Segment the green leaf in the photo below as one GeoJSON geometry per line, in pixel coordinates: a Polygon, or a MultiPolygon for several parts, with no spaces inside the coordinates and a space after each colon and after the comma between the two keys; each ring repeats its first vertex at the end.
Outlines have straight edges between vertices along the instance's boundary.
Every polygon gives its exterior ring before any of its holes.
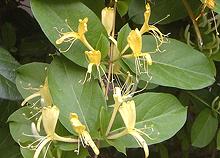
{"type": "Polygon", "coordinates": [[[216,138],[217,142],[217,150],[220,150],[220,130],[219,128],[217,135],[217,140],[216,138]]]}
{"type": "MultiPolygon", "coordinates": [[[[168,139],[175,135],[182,127],[186,121],[187,111],[175,97],[169,94],[159,93],[143,93],[143,94],[135,96],[134,99],[136,106],[137,119],[136,120],[136,125],[135,127],[139,129],[147,127],[148,130],[142,130],[147,134],[153,139],[150,139],[142,134],[142,136],[146,141],[148,145],[159,143],[168,139]],[[149,130],[151,126],[153,131],[149,130]]],[[[113,145],[115,147],[121,152],[125,152],[125,147],[139,147],[134,138],[128,135],[120,138],[116,140],[108,140],[109,144],[113,145]]],[[[110,112],[102,110],[101,117],[101,128],[107,128],[106,127],[106,122],[108,123],[107,118],[110,112]]],[[[121,118],[120,121],[116,120],[113,127],[112,132],[116,132],[123,129],[124,124],[121,124],[121,118]]],[[[106,129],[102,129],[103,133],[106,129]]]]}
{"type": "Polygon", "coordinates": [[[29,118],[38,111],[36,110],[34,110],[28,107],[23,107],[13,113],[8,119],[10,130],[10,132],[14,140],[18,143],[24,143],[28,141],[33,141],[34,139],[33,137],[29,137],[24,134],[32,135],[31,126],[32,119],[31,121],[29,118]]]}
{"type": "MultiPolygon", "coordinates": [[[[57,31],[54,27],[56,27],[60,31],[63,27],[63,32],[68,32],[70,30],[64,20],[67,19],[70,26],[73,30],[77,31],[79,19],[83,19],[87,16],[89,20],[88,23],[88,32],[86,33],[86,37],[90,44],[95,47],[102,33],[106,34],[106,31],[100,21],[98,17],[88,8],[83,4],[77,1],[69,0],[65,0],[65,2],[62,0],[46,0],[48,1],[40,0],[32,0],[31,2],[32,10],[34,15],[41,27],[44,32],[50,41],[57,49],[61,48],[61,50],[66,50],[70,45],[70,43],[56,45],[55,41],[60,37],[57,31]]],[[[74,43],[68,52],[63,53],[65,56],[74,62],[82,66],[87,67],[87,62],[83,51],[89,50],[78,40],[74,42],[74,43]]]]}
{"type": "Polygon", "coordinates": [[[102,59],[104,59],[108,54],[110,48],[108,47],[110,47],[110,43],[107,37],[102,34],[101,35],[96,45],[96,50],[99,50],[100,51],[102,55],[102,59]]]}
{"type": "Polygon", "coordinates": [[[58,106],[60,110],[60,120],[64,127],[68,129],[73,134],[73,130],[70,123],[69,116],[71,112],[77,113],[81,122],[86,126],[88,131],[92,132],[92,134],[97,136],[98,132],[97,131],[99,127],[98,124],[98,119],[99,111],[102,106],[105,106],[105,102],[104,97],[100,88],[97,82],[97,80],[93,80],[89,82],[87,82],[83,85],[78,81],[84,80],[85,74],[85,70],[79,67],[63,57],[55,58],[50,66],[48,78],[49,85],[54,104],[58,106]]]}
{"type": "Polygon", "coordinates": [[[128,7],[131,1],[132,0],[119,0],[117,3],[117,10],[121,17],[125,15],[128,11],[128,7]]]}
{"type": "MultiPolygon", "coordinates": [[[[155,1],[149,5],[151,5],[151,11],[150,22],[153,23],[157,22],[169,15],[166,19],[161,21],[160,24],[167,24],[181,19],[187,17],[188,14],[187,13],[182,2],[183,1],[171,0],[157,0],[159,1],[155,1]],[[170,6],[172,6],[172,9],[170,9],[170,6]]],[[[132,0],[132,2],[130,4],[128,13],[130,18],[137,24],[143,24],[144,20],[145,4],[144,0],[138,0],[140,1],[134,0],[132,0]]],[[[189,4],[192,8],[193,11],[197,11],[197,10],[200,6],[201,3],[199,1],[193,0],[189,0],[189,4]]]]}
{"type": "Polygon", "coordinates": [[[17,69],[16,84],[17,87],[19,91],[23,97],[24,98],[28,97],[29,96],[35,92],[37,92],[32,89],[29,88],[38,88],[42,85],[44,84],[45,79],[47,75],[47,70],[48,64],[44,63],[43,63],[33,62],[35,63],[31,63],[23,65],[17,69]]]}
{"type": "MultiPolygon", "coordinates": [[[[165,52],[159,52],[151,54],[153,63],[149,68],[149,74],[153,77],[150,82],[160,85],[172,87],[176,87],[182,89],[186,89],[190,90],[199,89],[206,87],[210,85],[215,81],[214,77],[215,73],[212,66],[211,61],[209,61],[207,57],[200,52],[185,44],[174,39],[169,39],[169,42],[162,45],[160,49],[165,52]]],[[[143,36],[143,52],[153,52],[156,48],[155,44],[155,40],[150,36],[143,36]]],[[[133,72],[135,72],[135,68],[134,59],[123,59],[128,65],[133,72]]],[[[146,73],[141,75],[141,79],[148,81],[150,79],[146,73]]]]}
{"type": "Polygon", "coordinates": [[[94,12],[95,12],[98,17],[102,16],[101,15],[101,12],[104,7],[105,7],[104,0],[94,0],[90,1],[86,0],[72,0],[75,1],[79,1],[83,3],[84,4],[94,12]]]}
{"type": "Polygon", "coordinates": [[[193,146],[201,148],[207,146],[212,140],[215,136],[218,126],[218,119],[213,115],[211,110],[207,109],[204,109],[197,117],[194,123],[193,124],[191,131],[191,138],[192,144],[193,146]]]}
{"type": "Polygon", "coordinates": [[[18,68],[19,64],[10,54],[9,52],[4,49],[0,47],[0,83],[0,98],[5,99],[13,100],[17,100],[21,99],[20,95],[15,85],[15,70],[18,68]]]}
{"type": "Polygon", "coordinates": [[[128,43],[127,42],[127,37],[131,31],[130,26],[129,28],[129,24],[125,24],[127,25],[124,25],[118,33],[117,44],[117,46],[120,53],[124,48],[125,48],[128,43]]]}
{"type": "Polygon", "coordinates": [[[4,23],[6,24],[2,25],[1,32],[2,41],[4,46],[8,49],[12,48],[16,43],[16,35],[15,28],[9,23],[4,23]]]}

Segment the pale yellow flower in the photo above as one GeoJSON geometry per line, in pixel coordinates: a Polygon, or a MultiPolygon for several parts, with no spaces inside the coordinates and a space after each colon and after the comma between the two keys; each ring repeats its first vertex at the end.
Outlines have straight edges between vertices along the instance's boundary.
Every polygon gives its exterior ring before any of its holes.
{"type": "Polygon", "coordinates": [[[61,31],[64,29],[61,29],[60,31],[56,28],[60,36],[61,37],[57,39],[56,42],[57,45],[64,43],[70,43],[69,47],[65,50],[63,51],[59,49],[60,52],[67,52],[71,47],[76,40],[80,40],[89,50],[94,50],[93,48],[88,42],[85,36],[85,33],[88,31],[87,26],[88,19],[87,17],[82,20],[83,19],[79,19],[78,31],[77,32],[73,30],[67,22],[67,18],[65,21],[67,26],[70,30],[69,32],[65,32],[61,31]]]}
{"type": "MultiPolygon", "coordinates": [[[[81,123],[79,119],[77,114],[75,113],[70,113],[70,121],[74,130],[78,135],[79,136],[79,140],[81,141],[83,145],[87,145],[90,146],[96,155],[99,155],[99,150],[92,139],[89,133],[86,129],[86,126],[81,123]]],[[[78,151],[76,152],[79,152],[79,148],[78,151]]]]}
{"type": "Polygon", "coordinates": [[[127,38],[128,44],[132,51],[132,54],[123,55],[123,57],[127,58],[131,58],[134,57],[135,59],[135,61],[136,73],[141,74],[141,65],[142,67],[141,61],[144,61],[143,65],[144,67],[144,73],[147,73],[148,75],[148,69],[147,71],[146,65],[152,65],[152,59],[150,55],[150,53],[145,52],[144,54],[142,51],[142,36],[140,31],[136,28],[136,29],[131,31],[128,36],[127,38]]]}
{"type": "Polygon", "coordinates": [[[87,57],[89,63],[87,72],[90,74],[92,73],[92,68],[94,64],[97,68],[98,70],[101,62],[101,53],[98,49],[98,51],[94,50],[95,51],[85,51],[85,53],[87,57]]]}
{"type": "Polygon", "coordinates": [[[114,22],[114,8],[109,7],[105,7],[102,11],[101,13],[102,17],[102,23],[104,26],[109,36],[110,36],[111,31],[112,33],[114,22]]]}
{"type": "Polygon", "coordinates": [[[164,38],[168,35],[165,35],[162,33],[161,32],[157,27],[153,25],[149,25],[149,21],[151,13],[151,10],[150,5],[148,2],[145,7],[146,9],[145,13],[144,14],[144,18],[145,20],[143,25],[140,31],[141,34],[143,34],[147,32],[153,35],[156,41],[158,50],[159,50],[159,47],[165,42],[166,38],[164,38]]]}
{"type": "Polygon", "coordinates": [[[142,136],[140,135],[144,135],[148,137],[149,139],[149,136],[147,134],[136,128],[135,129],[136,119],[136,112],[135,103],[132,99],[131,101],[123,102],[121,106],[119,107],[119,111],[120,113],[126,128],[121,132],[113,135],[111,135],[107,138],[110,139],[116,139],[120,137],[124,136],[128,134],[132,135],[140,146],[144,149],[145,155],[146,158],[149,156],[149,151],[148,146],[146,142],[142,136]]]}
{"type": "Polygon", "coordinates": [[[35,150],[34,157],[32,158],[38,158],[43,148],[46,147],[46,151],[45,152],[44,157],[46,157],[47,152],[52,141],[59,141],[71,143],[77,143],[78,141],[79,140],[70,138],[66,137],[63,137],[56,134],[55,131],[57,123],[59,116],[59,110],[56,106],[50,107],[52,106],[46,106],[48,107],[43,107],[41,110],[42,113],[41,118],[43,118],[38,120],[41,121],[43,125],[44,130],[46,134],[46,136],[40,136],[38,132],[39,132],[36,128],[35,124],[33,122],[32,125],[32,131],[33,135],[28,135],[24,134],[24,135],[29,136],[36,138],[38,138],[37,140],[30,144],[26,147],[23,147],[33,150],[33,149],[35,150]]]}
{"type": "Polygon", "coordinates": [[[107,78],[104,70],[101,65],[101,52],[98,50],[94,50],[92,51],[85,51],[86,58],[89,64],[88,65],[87,71],[84,81],[82,82],[83,84],[87,81],[90,81],[91,79],[91,75],[93,66],[96,66],[98,73],[100,82],[101,80],[101,71],[102,71],[106,78],[107,78]],[[89,75],[89,77],[87,80],[87,76],[89,75]]]}

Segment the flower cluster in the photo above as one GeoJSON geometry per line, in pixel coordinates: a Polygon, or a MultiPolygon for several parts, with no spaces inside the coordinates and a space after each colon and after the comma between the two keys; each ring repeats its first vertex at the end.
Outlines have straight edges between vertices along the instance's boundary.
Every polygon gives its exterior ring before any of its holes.
{"type": "MultiPolygon", "coordinates": [[[[32,131],[34,138],[40,138],[28,145],[28,147],[36,150],[33,158],[38,158],[44,147],[46,147],[46,154],[52,141],[57,141],[72,143],[78,143],[78,148],[76,151],[79,155],[79,147],[81,143],[84,147],[89,146],[97,156],[100,152],[94,141],[90,135],[89,130],[80,120],[80,118],[77,113],[70,112],[69,120],[73,130],[77,136],[77,138],[59,136],[55,131],[59,116],[59,110],[57,106],[53,104],[48,85],[48,81],[46,77],[44,85],[39,88],[35,88],[36,92],[28,97],[22,102],[22,106],[34,98],[40,97],[41,105],[39,112],[41,114],[37,122],[37,127],[33,121],[32,126],[32,131]],[[46,136],[39,136],[40,129],[42,123],[46,136]]],[[[151,77],[148,73],[148,66],[152,66],[153,62],[151,55],[152,52],[143,52],[142,49],[143,45],[142,40],[143,34],[148,33],[154,37],[156,44],[156,51],[154,52],[160,51],[160,46],[166,41],[166,37],[156,26],[148,24],[151,12],[149,2],[146,5],[146,10],[144,14],[145,20],[143,25],[140,30],[138,28],[131,30],[126,39],[127,43],[124,49],[120,52],[117,47],[117,42],[114,36],[115,14],[115,8],[104,8],[102,11],[102,21],[103,25],[106,29],[106,31],[111,42],[110,46],[109,63],[116,67],[109,68],[108,74],[120,74],[121,73],[120,66],[116,61],[120,58],[131,58],[135,60],[136,76],[142,73],[146,73],[151,77]],[[129,47],[132,52],[128,51],[129,47]],[[143,66],[144,72],[141,70],[143,66]]],[[[147,143],[144,137],[151,139],[151,137],[140,129],[136,128],[136,111],[135,102],[133,99],[133,95],[138,92],[135,84],[132,79],[132,75],[128,72],[128,76],[125,80],[124,85],[119,84],[115,86],[112,78],[114,105],[112,115],[107,129],[105,134],[105,138],[110,139],[117,139],[126,135],[131,135],[144,150],[145,154],[148,158],[149,152],[147,143]],[[110,131],[115,120],[117,114],[120,114],[125,126],[122,131],[117,133],[110,131]]],[[[57,46],[65,43],[69,44],[68,48],[64,50],[59,49],[60,52],[67,53],[71,48],[76,40],[78,40],[88,49],[84,52],[86,61],[88,61],[87,72],[83,83],[91,79],[92,69],[94,65],[97,68],[100,84],[103,84],[101,71],[106,75],[106,73],[101,65],[102,61],[102,52],[93,48],[93,47],[88,41],[85,34],[89,31],[87,25],[89,19],[86,17],[83,19],[79,19],[78,28],[77,30],[72,29],[67,20],[64,20],[69,31],[60,30],[56,28],[59,36],[55,42],[57,46]]],[[[110,75],[109,76],[105,76],[107,80],[111,77],[110,75]]],[[[120,82],[120,77],[116,80],[120,82]]]]}

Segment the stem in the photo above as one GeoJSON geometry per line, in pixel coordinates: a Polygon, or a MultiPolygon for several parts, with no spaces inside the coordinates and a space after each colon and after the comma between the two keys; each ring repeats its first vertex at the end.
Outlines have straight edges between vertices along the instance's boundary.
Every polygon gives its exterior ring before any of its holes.
{"type": "MultiPolygon", "coordinates": [[[[105,93],[105,97],[108,98],[108,94],[110,82],[109,82],[111,79],[111,74],[113,67],[112,59],[113,59],[114,44],[115,43],[111,42],[110,47],[110,51],[109,56],[110,60],[109,65],[108,76],[108,80],[105,93]]],[[[115,25],[116,15],[116,11],[117,1],[115,1],[114,6],[114,12],[113,25],[113,29],[111,33],[111,37],[114,38],[115,32],[115,25]]]]}
{"type": "Polygon", "coordinates": [[[108,127],[106,131],[106,135],[105,133],[106,137],[109,133],[114,122],[117,112],[119,108],[120,104],[118,105],[114,105],[113,113],[112,114],[108,127]]]}
{"type": "Polygon", "coordinates": [[[185,7],[192,22],[194,27],[194,29],[196,33],[198,44],[200,48],[202,47],[203,43],[203,42],[199,28],[194,16],[194,15],[190,6],[187,0],[182,0],[183,3],[185,7]]]}

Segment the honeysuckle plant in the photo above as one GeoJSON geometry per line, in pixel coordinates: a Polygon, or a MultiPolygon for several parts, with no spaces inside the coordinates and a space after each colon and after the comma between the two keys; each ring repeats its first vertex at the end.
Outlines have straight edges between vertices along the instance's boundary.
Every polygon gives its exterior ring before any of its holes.
{"type": "MultiPolygon", "coordinates": [[[[155,10],[164,2],[142,1],[111,0],[106,2],[97,0],[93,2],[82,0],[31,0],[31,10],[40,27],[52,46],[47,52],[51,54],[48,63],[35,62],[17,66],[15,83],[14,87],[23,98],[19,103],[19,109],[8,118],[10,133],[19,146],[23,158],[37,158],[46,157],[50,158],[99,157],[107,158],[104,148],[114,147],[114,151],[127,155],[130,148],[140,148],[142,157],[158,157],[154,155],[165,148],[165,141],[175,137],[181,138],[187,128],[192,125],[184,126],[187,120],[188,104],[201,102],[208,107],[197,109],[199,114],[192,126],[192,131],[191,138],[194,146],[203,147],[209,144],[214,137],[217,129],[219,109],[219,97],[213,98],[211,106],[197,96],[199,89],[207,90],[206,93],[212,92],[215,80],[216,70],[212,58],[208,55],[202,53],[205,46],[196,46],[195,42],[191,42],[189,26],[185,31],[186,44],[170,37],[176,37],[171,28],[167,29],[160,26],[174,21],[185,15],[178,17],[169,9],[161,17],[155,10]],[[201,122],[205,118],[212,118],[207,120],[213,127],[206,140],[200,142],[197,138],[205,133],[202,127],[196,122],[201,122]],[[142,6],[141,11],[135,12],[137,6],[142,6]],[[194,97],[197,101],[193,100],[187,99],[194,97]],[[198,135],[198,130],[202,131],[198,135]]],[[[200,14],[194,13],[190,10],[187,0],[183,0],[183,4],[187,10],[195,25],[203,16],[206,7],[217,12],[216,4],[203,0],[200,14]]],[[[211,54],[215,48],[218,54],[218,45],[217,22],[214,29],[209,25],[209,32],[216,32],[211,47],[211,54]]],[[[197,30],[201,26],[195,26],[195,35],[199,37],[197,30]]],[[[212,21],[217,20],[213,17],[212,21]]]]}

